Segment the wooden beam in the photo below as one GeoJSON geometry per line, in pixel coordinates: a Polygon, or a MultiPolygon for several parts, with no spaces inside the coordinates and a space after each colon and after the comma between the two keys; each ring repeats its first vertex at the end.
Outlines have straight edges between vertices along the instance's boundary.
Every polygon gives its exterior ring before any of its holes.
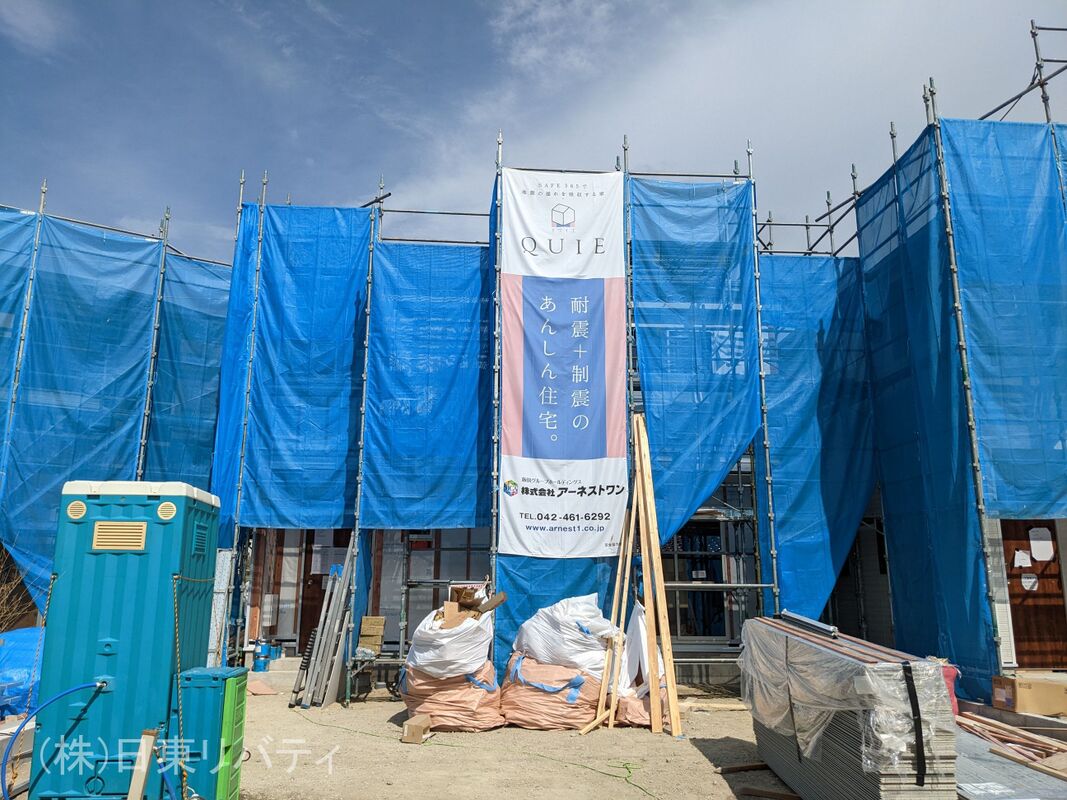
{"type": "Polygon", "coordinates": [[[990,752],[1014,762],[1020,764],[1027,766],[1035,770],[1062,780],[1067,780],[1067,773],[1046,766],[1034,761],[1029,760],[1020,755],[1002,748],[992,747],[990,752]]]}
{"type": "Polygon", "coordinates": [[[637,520],[637,504],[632,504],[627,526],[625,530],[624,539],[620,547],[620,569],[622,573],[622,579],[620,599],[620,630],[613,645],[614,651],[614,658],[611,676],[611,697],[610,712],[607,723],[609,728],[614,728],[618,701],[618,691],[622,665],[622,652],[624,640],[624,635],[622,631],[629,595],[634,539],[637,520]]]}
{"type": "MultiPolygon", "coordinates": [[[[617,634],[613,639],[612,647],[605,647],[605,651],[600,690],[597,707],[597,718],[607,709],[607,699],[610,676],[614,672],[613,665],[613,658],[619,636],[617,634]]],[[[623,542],[620,542],[612,603],[611,615],[609,620],[612,625],[621,628],[618,618],[619,614],[620,594],[622,577],[624,552],[623,542]]],[[[629,517],[632,515],[628,515],[623,527],[624,534],[629,525],[629,517]]]]}
{"type": "Polygon", "coordinates": [[[135,760],[131,774],[131,781],[127,795],[127,800],[142,800],[147,782],[149,766],[154,762],[153,751],[158,734],[158,729],[147,729],[142,731],[135,760]]]}
{"type": "Polygon", "coordinates": [[[770,770],[769,766],[763,762],[754,762],[750,763],[746,763],[716,767],[715,772],[718,774],[731,774],[750,771],[770,770]]]}
{"type": "Polygon", "coordinates": [[[597,716],[589,723],[578,731],[579,735],[585,735],[601,725],[608,717],[609,711],[604,710],[598,712],[597,716]]]}
{"type": "Polygon", "coordinates": [[[737,793],[738,797],[764,798],[767,800],[803,800],[800,796],[792,792],[770,789],[766,789],[754,787],[741,787],[737,793]]]}
{"type": "Polygon", "coordinates": [[[650,725],[653,733],[663,733],[663,719],[659,686],[659,654],[656,641],[657,629],[657,618],[652,611],[655,601],[655,590],[653,586],[653,571],[650,567],[650,552],[653,548],[648,536],[650,524],[647,496],[650,485],[645,476],[650,474],[646,463],[647,451],[642,445],[642,440],[639,433],[643,422],[641,415],[635,415],[635,464],[637,472],[634,489],[634,501],[639,509],[639,529],[642,557],[642,585],[645,608],[647,661],[649,674],[645,676],[649,690],[650,712],[650,725]]]}
{"type": "MultiPolygon", "coordinates": [[[[635,417],[639,445],[642,453],[641,463],[644,489],[643,495],[648,525],[645,535],[648,542],[648,552],[643,562],[646,572],[651,571],[655,596],[655,608],[663,658],[666,683],[669,718],[672,735],[677,737],[682,735],[676,678],[661,555],[661,548],[650,464],[650,453],[644,414],[635,417]]],[[[650,694],[658,694],[659,685],[658,681],[649,684],[650,694]]]]}

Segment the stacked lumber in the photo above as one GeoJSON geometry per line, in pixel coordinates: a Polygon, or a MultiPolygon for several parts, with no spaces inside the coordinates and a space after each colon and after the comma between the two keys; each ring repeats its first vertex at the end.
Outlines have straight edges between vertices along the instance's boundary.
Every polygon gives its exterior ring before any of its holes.
{"type": "Polygon", "coordinates": [[[1022,764],[1015,763],[991,752],[991,743],[962,728],[957,729],[957,789],[960,800],[1067,800],[1067,781],[1045,774],[1022,764]]]}
{"type": "Polygon", "coordinates": [[[991,744],[990,752],[1007,759],[1060,779],[1067,780],[1067,743],[1039,735],[1026,730],[975,714],[965,712],[956,717],[956,721],[960,727],[991,744]]]}
{"type": "Polygon", "coordinates": [[[957,797],[955,723],[941,664],[844,636],[813,621],[793,623],[778,619],[747,620],[743,632],[744,649],[741,658],[743,698],[752,712],[759,755],[784,782],[805,800],[926,797],[953,800],[957,797]]]}

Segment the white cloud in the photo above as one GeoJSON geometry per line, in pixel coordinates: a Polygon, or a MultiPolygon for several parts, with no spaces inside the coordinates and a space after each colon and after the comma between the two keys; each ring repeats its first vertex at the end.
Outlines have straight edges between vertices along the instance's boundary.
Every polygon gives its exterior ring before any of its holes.
{"type": "Polygon", "coordinates": [[[503,0],[494,4],[489,22],[496,44],[506,53],[509,63],[525,72],[544,71],[541,77],[545,81],[564,85],[572,79],[574,70],[588,70],[596,63],[595,55],[607,40],[617,32],[614,24],[616,10],[608,0],[503,0]]]}
{"type": "Polygon", "coordinates": [[[69,38],[72,32],[72,26],[68,18],[64,14],[47,3],[34,0],[10,0],[0,3],[0,33],[22,52],[32,56],[52,57],[69,38]]]}
{"type": "MultiPolygon", "coordinates": [[[[895,119],[905,146],[925,123],[920,90],[928,75],[937,76],[943,116],[977,116],[1024,86],[1034,65],[1028,28],[1032,16],[1053,25],[1066,22],[1059,4],[1040,0],[1008,5],[991,0],[930,3],[914,0],[891,4],[817,0],[807,3],[770,2],[742,4],[701,2],[674,8],[674,13],[641,28],[639,41],[587,33],[580,14],[564,25],[562,3],[507,0],[492,25],[501,49],[509,39],[541,38],[548,46],[518,57],[491,90],[468,100],[462,113],[426,122],[433,134],[392,186],[398,206],[485,209],[490,199],[497,127],[504,128],[506,165],[612,169],[624,133],[630,134],[632,170],[728,172],[736,158],[744,165],[746,139],[752,138],[762,218],[770,208],[778,220],[797,220],[823,212],[827,188],[839,200],[851,192],[850,164],[856,161],[862,188],[890,164],[888,124],[895,119]],[[546,86],[529,71],[552,63],[554,52],[564,62],[597,64],[562,88],[546,86]]],[[[1036,118],[1032,98],[1012,118],[1036,118]]],[[[577,4],[596,16],[600,2],[577,4]]]]}

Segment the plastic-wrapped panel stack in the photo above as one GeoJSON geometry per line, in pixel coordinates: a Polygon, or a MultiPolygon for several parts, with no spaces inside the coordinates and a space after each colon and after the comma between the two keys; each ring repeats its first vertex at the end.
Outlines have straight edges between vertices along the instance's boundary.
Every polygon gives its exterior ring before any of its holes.
{"type": "Polygon", "coordinates": [[[743,632],[744,649],[740,660],[743,696],[753,715],[759,755],[804,800],[855,800],[859,798],[957,798],[955,721],[941,663],[908,655],[839,634],[832,636],[776,619],[747,620],[743,632]]]}

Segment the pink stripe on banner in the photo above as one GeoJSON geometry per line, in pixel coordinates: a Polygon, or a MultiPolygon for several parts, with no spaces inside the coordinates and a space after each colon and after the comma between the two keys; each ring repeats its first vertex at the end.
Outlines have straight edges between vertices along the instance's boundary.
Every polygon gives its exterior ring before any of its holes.
{"type": "Polygon", "coordinates": [[[622,277],[604,278],[605,373],[606,405],[606,457],[627,457],[626,428],[627,389],[626,382],[626,279],[622,277]]]}
{"type": "Polygon", "coordinates": [[[501,272],[501,350],[501,451],[503,455],[522,456],[523,353],[524,349],[522,291],[522,276],[501,272]]]}

